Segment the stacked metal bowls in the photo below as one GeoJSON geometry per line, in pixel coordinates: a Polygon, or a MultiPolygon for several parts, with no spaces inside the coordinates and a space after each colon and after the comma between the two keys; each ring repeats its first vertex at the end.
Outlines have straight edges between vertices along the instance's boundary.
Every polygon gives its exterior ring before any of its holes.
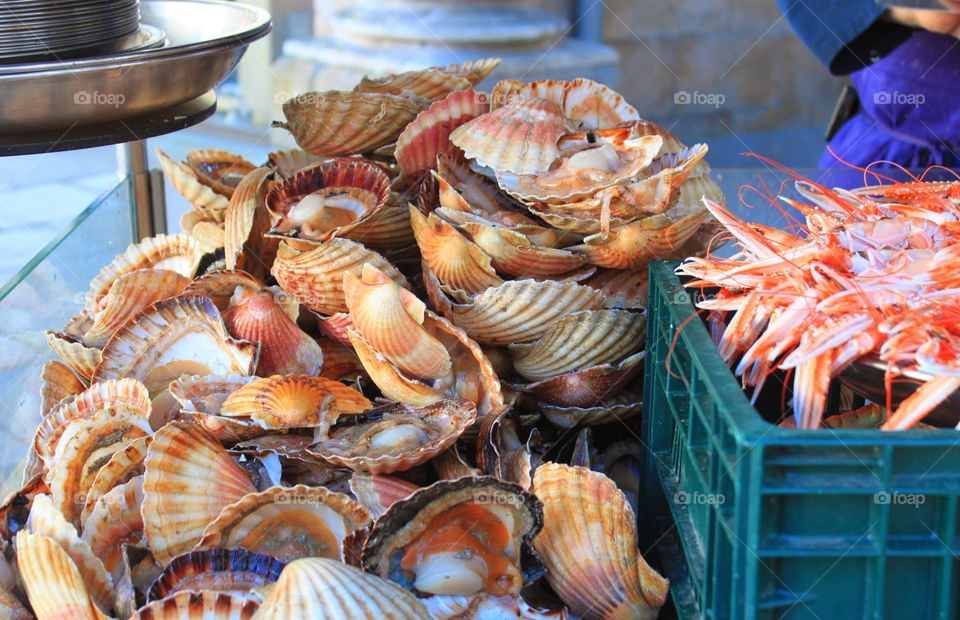
{"type": "Polygon", "coordinates": [[[140,11],[139,0],[15,0],[0,3],[0,63],[30,60],[71,58],[79,56],[113,52],[138,33],[140,26],[140,11]]]}

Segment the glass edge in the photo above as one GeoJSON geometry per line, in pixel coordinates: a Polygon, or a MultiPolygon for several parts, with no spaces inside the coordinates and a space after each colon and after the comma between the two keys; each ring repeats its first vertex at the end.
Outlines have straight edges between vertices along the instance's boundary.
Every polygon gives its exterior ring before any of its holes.
{"type": "Polygon", "coordinates": [[[103,205],[110,196],[121,186],[130,183],[129,175],[117,182],[114,186],[100,194],[91,204],[86,207],[60,232],[40,250],[0,288],[0,303],[18,286],[22,283],[39,264],[49,257],[52,252],[90,216],[103,205]]]}

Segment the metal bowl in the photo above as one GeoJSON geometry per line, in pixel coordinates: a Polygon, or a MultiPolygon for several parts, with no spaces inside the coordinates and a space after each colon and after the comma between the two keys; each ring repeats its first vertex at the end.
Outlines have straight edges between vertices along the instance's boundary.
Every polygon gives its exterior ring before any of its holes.
{"type": "MultiPolygon", "coordinates": [[[[886,403],[886,393],[884,378],[887,364],[875,358],[866,358],[851,365],[840,374],[838,380],[866,399],[879,404],[886,403]]],[[[960,421],[960,391],[956,391],[927,416],[922,422],[936,426],[947,427],[955,427],[960,421]]],[[[929,374],[913,371],[905,373],[894,380],[891,389],[891,404],[894,409],[904,400],[916,391],[920,384],[932,378],[929,374]]]]}
{"type": "Polygon", "coordinates": [[[216,0],[143,0],[141,4],[142,22],[164,32],[168,41],[164,47],[67,62],[36,63],[0,66],[0,132],[18,134],[38,130],[69,129],[78,125],[100,123],[141,116],[197,98],[221,82],[234,68],[250,43],[266,35],[270,29],[270,17],[265,11],[235,3],[216,0]]]}

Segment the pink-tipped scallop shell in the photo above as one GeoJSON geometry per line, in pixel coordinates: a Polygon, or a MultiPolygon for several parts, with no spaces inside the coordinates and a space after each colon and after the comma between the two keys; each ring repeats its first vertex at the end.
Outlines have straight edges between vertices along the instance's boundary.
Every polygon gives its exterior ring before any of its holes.
{"type": "Polygon", "coordinates": [[[325,161],[327,157],[317,156],[300,149],[292,149],[273,152],[268,155],[269,165],[275,169],[280,176],[284,178],[288,178],[303,169],[325,161]]]}
{"type": "Polygon", "coordinates": [[[348,332],[349,329],[356,329],[351,316],[348,311],[343,313],[337,313],[329,317],[318,317],[318,322],[321,332],[328,338],[346,347],[351,347],[348,332]]]}
{"type": "Polygon", "coordinates": [[[152,435],[133,440],[121,450],[115,452],[96,474],[93,483],[87,491],[84,505],[80,520],[84,525],[96,505],[99,499],[115,488],[126,483],[137,476],[142,476],[144,469],[144,461],[152,435]]]}
{"type": "Polygon", "coordinates": [[[536,341],[528,344],[511,344],[510,348],[514,369],[527,380],[536,381],[598,365],[619,361],[643,348],[646,320],[644,315],[623,310],[589,310],[570,314],[552,323],[542,337],[536,341]]]}
{"type": "Polygon", "coordinates": [[[491,168],[497,172],[508,172],[516,174],[539,174],[547,171],[559,154],[557,140],[569,130],[561,110],[556,104],[545,99],[536,98],[524,102],[503,106],[463,124],[450,134],[450,141],[464,151],[466,156],[476,161],[479,165],[491,168]]]}
{"type": "Polygon", "coordinates": [[[208,185],[201,183],[195,170],[186,163],[175,161],[157,147],[156,153],[166,177],[180,194],[197,210],[208,216],[217,218],[221,221],[228,204],[229,196],[218,193],[208,185]]]}
{"type": "Polygon", "coordinates": [[[129,620],[253,620],[259,607],[259,597],[253,594],[244,594],[213,591],[186,591],[173,594],[166,598],[154,601],[137,610],[129,620]]]}
{"type": "Polygon", "coordinates": [[[204,251],[194,239],[185,233],[175,235],[160,235],[146,238],[139,243],[129,246],[123,254],[119,255],[92,280],[86,296],[85,309],[94,317],[102,308],[102,300],[108,294],[113,283],[123,274],[140,269],[152,268],[174,271],[186,277],[193,277],[204,251]]]}
{"type": "Polygon", "coordinates": [[[420,113],[403,131],[397,139],[395,156],[402,172],[408,179],[418,179],[429,170],[436,167],[437,155],[455,148],[449,140],[449,134],[462,124],[490,111],[487,95],[469,89],[452,92],[443,99],[434,103],[426,110],[420,113]]]}
{"type": "Polygon", "coordinates": [[[378,93],[387,93],[395,95],[412,95],[434,100],[443,98],[455,91],[462,91],[477,85],[501,63],[500,58],[488,58],[459,63],[390,75],[373,79],[364,76],[355,89],[357,92],[378,93]]]}
{"type": "Polygon", "coordinates": [[[384,356],[377,351],[359,335],[356,331],[351,329],[347,331],[353,348],[367,373],[380,390],[385,398],[395,401],[416,406],[424,406],[440,401],[444,397],[439,391],[420,381],[403,376],[384,356]]]}
{"type": "Polygon", "coordinates": [[[639,395],[626,392],[622,392],[614,396],[604,397],[599,405],[591,407],[566,407],[558,406],[547,403],[538,403],[538,407],[547,419],[555,425],[561,428],[574,428],[580,426],[590,426],[610,423],[619,420],[625,420],[640,414],[642,410],[642,399],[639,395]]]}
{"type": "Polygon", "coordinates": [[[238,185],[228,205],[223,226],[224,232],[223,244],[227,269],[242,269],[261,278],[267,277],[280,241],[264,236],[271,226],[270,216],[264,201],[271,187],[270,168],[260,167],[248,174],[238,185]]]}
{"type": "Polygon", "coordinates": [[[422,326],[425,312],[425,304],[409,291],[399,286],[385,274],[368,264],[364,264],[360,278],[345,272],[343,282],[346,302],[357,331],[369,344],[403,372],[412,377],[426,379],[438,379],[448,375],[451,368],[450,356],[441,343],[427,333],[422,326]]]}
{"type": "Polygon", "coordinates": [[[44,416],[49,413],[65,398],[79,394],[87,388],[84,382],[65,364],[59,361],[53,360],[44,365],[41,374],[43,385],[41,391],[41,412],[44,416]]]}
{"type": "Polygon", "coordinates": [[[389,178],[380,166],[366,160],[355,158],[339,158],[327,161],[305,170],[274,186],[267,194],[265,203],[274,223],[268,234],[318,242],[346,234],[384,206],[389,195],[389,178]]]}
{"type": "Polygon", "coordinates": [[[319,374],[323,360],[322,351],[316,341],[304,332],[289,318],[270,293],[251,292],[242,301],[223,312],[222,317],[230,335],[237,339],[260,343],[260,351],[255,374],[264,377],[280,374],[299,374],[314,375],[319,374]]]}
{"type": "Polygon", "coordinates": [[[581,256],[565,250],[539,247],[534,244],[523,234],[500,226],[483,224],[476,222],[469,222],[460,226],[480,248],[491,258],[493,266],[499,271],[520,278],[549,277],[567,273],[582,266],[585,261],[581,256]]]}
{"type": "Polygon", "coordinates": [[[674,221],[665,214],[652,216],[612,230],[608,234],[600,233],[587,237],[581,245],[573,246],[568,249],[584,256],[589,263],[602,267],[620,269],[637,269],[645,267],[654,258],[669,255],[683,245],[700,227],[706,219],[707,210],[703,209],[674,221]]]}
{"type": "Polygon", "coordinates": [[[100,302],[103,309],[95,316],[95,322],[84,336],[84,342],[87,346],[103,347],[116,330],[122,326],[142,310],[157,301],[181,294],[190,282],[188,278],[174,271],[155,269],[141,269],[123,274],[114,281],[108,293],[100,302]]]}
{"type": "Polygon", "coordinates": [[[320,156],[344,156],[367,152],[395,141],[407,124],[411,122],[424,107],[420,102],[406,97],[375,93],[363,93],[339,91],[329,91],[321,93],[313,92],[300,95],[285,102],[282,107],[286,123],[275,122],[273,126],[286,128],[293,136],[299,146],[309,153],[320,156]]]}
{"type": "Polygon", "coordinates": [[[135,476],[126,482],[115,487],[98,499],[84,523],[82,539],[89,544],[91,549],[96,556],[102,559],[105,567],[112,576],[114,585],[118,585],[123,572],[123,547],[127,545],[139,545],[146,544],[141,507],[143,501],[142,476],[135,476]]]}
{"type": "Polygon", "coordinates": [[[430,620],[426,608],[413,594],[390,582],[364,572],[343,562],[321,558],[306,558],[293,561],[285,567],[276,583],[263,601],[255,620],[303,620],[309,618],[322,618],[330,620],[353,620],[359,618],[376,618],[380,620],[430,620]]]}
{"type": "Polygon", "coordinates": [[[68,618],[72,620],[99,620],[105,617],[96,607],[90,597],[81,575],[68,554],[52,539],[43,535],[20,532],[16,539],[17,562],[21,578],[32,609],[38,620],[56,620],[68,618]]]}
{"type": "Polygon", "coordinates": [[[46,331],[45,338],[48,346],[82,378],[87,381],[91,380],[97,367],[102,362],[102,353],[100,349],[86,346],[79,340],[61,333],[46,331]]]}
{"type": "Polygon", "coordinates": [[[476,420],[476,405],[469,401],[443,400],[425,407],[411,408],[398,403],[384,409],[368,412],[370,419],[363,421],[347,420],[345,424],[334,426],[328,417],[319,429],[316,443],[310,447],[311,452],[334,465],[375,474],[387,474],[408,469],[426,462],[449,447],[476,420]]]}
{"type": "Polygon", "coordinates": [[[141,511],[146,535],[156,560],[165,566],[175,556],[192,549],[201,538],[205,527],[227,506],[256,490],[244,472],[221,446],[195,424],[182,422],[172,422],[155,433],[146,458],[143,485],[144,498],[141,511]]]}
{"type": "Polygon", "coordinates": [[[490,288],[474,298],[471,304],[452,304],[453,322],[477,342],[494,345],[533,341],[542,336],[552,322],[568,314],[583,310],[604,308],[605,300],[598,291],[575,283],[565,283],[549,281],[519,280],[506,282],[499,286],[490,288]]]}
{"type": "Polygon", "coordinates": [[[405,277],[383,257],[356,242],[335,238],[321,244],[309,251],[290,257],[278,256],[271,270],[281,287],[313,311],[327,315],[348,311],[343,292],[343,278],[345,273],[360,275],[364,264],[372,265],[402,286],[407,286],[405,277]]]}
{"type": "Polygon", "coordinates": [[[315,425],[319,423],[321,416],[327,413],[334,416],[359,413],[370,407],[371,403],[360,392],[341,383],[327,378],[302,375],[276,375],[271,377],[259,379],[241,387],[226,398],[221,407],[219,415],[236,418],[247,418],[265,428],[284,428],[315,425]]]}
{"type": "Polygon", "coordinates": [[[666,600],[669,583],[647,564],[637,548],[636,518],[624,495],[608,477],[588,469],[546,462],[535,470],[532,490],[543,503],[543,529],[533,542],[534,547],[542,557],[547,568],[546,578],[552,588],[569,607],[573,614],[589,619],[612,618],[632,618],[653,620],[666,600]]]}
{"type": "Polygon", "coordinates": [[[350,490],[357,499],[370,513],[372,518],[377,518],[382,514],[394,503],[409,496],[420,487],[410,482],[392,476],[371,474],[363,472],[357,472],[350,479],[350,490]]]}
{"type": "Polygon", "coordinates": [[[276,581],[286,563],[272,556],[243,549],[214,548],[186,553],[173,559],[163,572],[151,585],[146,596],[148,601],[158,600],[179,592],[188,591],[198,592],[207,591],[218,591],[243,594],[253,589],[265,586],[276,581]]]}
{"type": "Polygon", "coordinates": [[[645,350],[624,359],[618,363],[601,364],[527,384],[513,386],[540,401],[563,407],[575,407],[588,408],[603,405],[606,399],[614,397],[620,390],[642,371],[645,350]]]}
{"type": "Polygon", "coordinates": [[[490,256],[451,225],[432,213],[427,218],[411,206],[409,210],[411,223],[423,258],[440,281],[447,286],[473,294],[479,293],[492,286],[497,286],[503,282],[492,266],[490,256]]]}
{"type": "Polygon", "coordinates": [[[370,519],[368,511],[347,495],[330,491],[326,488],[298,485],[293,487],[272,487],[262,492],[249,494],[224,509],[205,529],[199,547],[206,548],[216,546],[237,547],[268,554],[287,562],[304,557],[323,557],[341,560],[341,544],[348,534],[366,525],[370,519]]]}
{"type": "Polygon", "coordinates": [[[502,80],[495,85],[491,94],[492,108],[537,98],[545,98],[557,104],[562,110],[565,117],[576,122],[585,130],[611,127],[625,122],[641,120],[638,111],[627,103],[623,96],[604,85],[585,78],[578,78],[571,81],[543,80],[527,83],[517,80],[502,80]]]}

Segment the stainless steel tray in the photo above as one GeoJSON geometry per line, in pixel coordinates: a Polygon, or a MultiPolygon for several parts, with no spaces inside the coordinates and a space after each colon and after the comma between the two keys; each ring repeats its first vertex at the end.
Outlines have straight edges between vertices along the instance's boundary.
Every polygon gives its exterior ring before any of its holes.
{"type": "Polygon", "coordinates": [[[221,82],[234,68],[250,43],[266,35],[270,29],[270,16],[265,11],[240,4],[215,0],[143,0],[141,4],[142,22],[164,32],[168,41],[164,47],[128,53],[64,62],[0,66],[0,132],[18,134],[36,130],[70,129],[75,126],[119,120],[145,115],[199,97],[221,82]]]}

